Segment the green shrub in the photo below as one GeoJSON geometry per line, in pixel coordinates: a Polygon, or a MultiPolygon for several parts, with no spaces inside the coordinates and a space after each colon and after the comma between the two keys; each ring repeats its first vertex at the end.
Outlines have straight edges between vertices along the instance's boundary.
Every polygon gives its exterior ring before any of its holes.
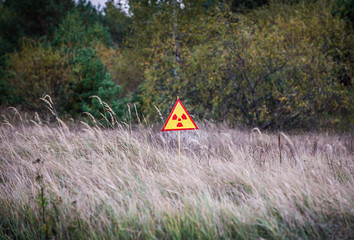
{"type": "Polygon", "coordinates": [[[95,54],[95,51],[91,48],[82,48],[66,52],[63,50],[57,50],[51,47],[44,47],[43,45],[29,41],[25,41],[20,51],[9,55],[9,66],[7,70],[6,82],[10,84],[16,95],[20,98],[20,103],[25,109],[37,111],[41,109],[42,103],[40,99],[46,95],[50,95],[54,103],[57,110],[62,113],[66,112],[73,116],[85,111],[99,117],[97,110],[101,108],[97,101],[92,101],[91,96],[97,96],[112,106],[114,111],[122,115],[123,107],[126,100],[120,104],[119,100],[121,88],[110,80],[110,76],[102,62],[95,54]]]}
{"type": "Polygon", "coordinates": [[[20,104],[26,109],[40,111],[41,102],[40,98],[46,95],[50,95],[58,108],[58,110],[63,110],[67,108],[68,104],[66,100],[68,96],[72,95],[74,91],[73,87],[79,79],[72,78],[70,64],[68,55],[51,47],[46,47],[34,41],[27,40],[23,42],[20,50],[9,55],[8,61],[8,65],[5,78],[6,82],[18,98],[20,104]]]}
{"type": "Polygon", "coordinates": [[[179,77],[173,74],[176,64],[172,50],[174,41],[170,36],[162,40],[156,38],[152,47],[156,50],[150,55],[151,60],[145,71],[145,81],[142,85],[143,108],[150,117],[157,117],[154,105],[164,110],[166,115],[178,95],[183,99],[192,113],[202,117],[215,119],[221,121],[225,120],[230,123],[264,127],[292,127],[300,123],[304,125],[318,124],[318,119],[324,117],[333,117],[333,121],[339,121],[352,112],[351,79],[348,84],[343,84],[341,75],[352,76],[351,61],[351,47],[354,43],[352,34],[347,34],[345,24],[342,20],[331,15],[329,6],[321,3],[302,3],[290,5],[275,3],[266,8],[255,10],[245,15],[237,15],[222,11],[217,12],[212,16],[202,17],[197,25],[185,25],[179,40],[181,60],[177,67],[179,77]]]}
{"type": "Polygon", "coordinates": [[[98,22],[96,22],[89,24],[84,23],[79,11],[75,11],[67,14],[67,15],[61,24],[59,25],[54,34],[52,45],[58,47],[64,47],[68,49],[78,47],[91,47],[98,43],[102,43],[109,46],[110,40],[110,36],[107,29],[98,22]]]}
{"type": "Polygon", "coordinates": [[[96,98],[91,102],[90,96],[98,96],[103,101],[110,105],[113,111],[117,113],[120,118],[123,114],[124,105],[127,101],[120,101],[119,98],[121,90],[120,86],[114,84],[111,79],[102,62],[95,54],[93,49],[89,48],[85,48],[77,50],[74,58],[71,63],[73,67],[73,74],[79,81],[75,88],[75,93],[72,99],[72,109],[68,109],[68,111],[73,113],[85,111],[90,113],[95,116],[99,116],[98,110],[102,109],[102,106],[96,98]]]}
{"type": "Polygon", "coordinates": [[[103,45],[109,41],[109,34],[102,26],[96,23],[91,26],[84,26],[79,14],[75,12],[69,14],[59,26],[57,30],[54,34],[53,44],[27,40],[24,41],[19,51],[9,54],[9,65],[6,70],[6,74],[5,83],[10,84],[10,88],[15,90],[15,95],[19,97],[19,102],[25,109],[29,110],[40,111],[42,103],[40,99],[46,95],[50,95],[58,112],[61,113],[69,113],[72,117],[83,112],[88,112],[96,117],[100,116],[99,111],[103,109],[97,98],[91,98],[91,96],[96,96],[111,106],[112,110],[116,112],[118,118],[123,117],[125,107],[130,98],[121,99],[121,87],[113,83],[109,73],[94,49],[95,46],[103,45]]]}
{"type": "Polygon", "coordinates": [[[332,12],[334,15],[338,15],[345,20],[348,25],[352,25],[354,22],[354,1],[350,0],[335,0],[333,4],[332,11],[332,12]]]}

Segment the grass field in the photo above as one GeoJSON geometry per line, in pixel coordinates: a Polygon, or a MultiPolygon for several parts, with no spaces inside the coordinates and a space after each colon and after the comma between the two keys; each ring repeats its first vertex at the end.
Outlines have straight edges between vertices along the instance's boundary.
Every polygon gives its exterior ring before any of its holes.
{"type": "Polygon", "coordinates": [[[0,130],[0,239],[263,239],[354,239],[354,182],[353,139],[351,135],[332,135],[309,133],[294,135],[262,133],[257,129],[243,131],[213,124],[197,123],[200,130],[181,132],[181,162],[178,158],[177,132],[161,133],[159,127],[113,123],[115,127],[107,129],[85,123],[67,126],[62,122],[49,125],[41,122],[38,117],[33,120],[21,119],[19,115],[15,115],[17,123],[4,114],[0,130]]]}

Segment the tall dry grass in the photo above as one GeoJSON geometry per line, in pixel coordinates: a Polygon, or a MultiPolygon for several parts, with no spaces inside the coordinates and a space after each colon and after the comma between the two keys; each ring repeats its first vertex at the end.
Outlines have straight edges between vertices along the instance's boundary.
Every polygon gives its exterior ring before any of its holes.
{"type": "Polygon", "coordinates": [[[113,127],[104,128],[94,124],[67,125],[60,120],[58,125],[47,124],[37,116],[32,121],[15,114],[20,123],[15,125],[9,114],[4,114],[0,128],[0,239],[18,238],[29,239],[49,238],[62,239],[112,238],[135,239],[189,239],[193,238],[204,239],[227,238],[250,239],[264,238],[271,239],[296,239],[300,238],[319,239],[353,239],[354,202],[353,159],[352,136],[317,134],[286,135],[264,134],[259,129],[251,131],[240,131],[221,125],[198,123],[199,131],[181,131],[181,162],[178,158],[177,132],[162,133],[159,128],[140,124],[133,126],[109,120],[113,127]]]}

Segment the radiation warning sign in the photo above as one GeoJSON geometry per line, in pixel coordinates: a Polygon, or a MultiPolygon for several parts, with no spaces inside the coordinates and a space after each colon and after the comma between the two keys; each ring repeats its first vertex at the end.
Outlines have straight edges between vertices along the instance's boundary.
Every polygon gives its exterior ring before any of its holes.
{"type": "Polygon", "coordinates": [[[161,131],[172,131],[187,130],[191,130],[198,129],[198,128],[192,119],[179,99],[178,99],[173,108],[166,122],[161,131]]]}

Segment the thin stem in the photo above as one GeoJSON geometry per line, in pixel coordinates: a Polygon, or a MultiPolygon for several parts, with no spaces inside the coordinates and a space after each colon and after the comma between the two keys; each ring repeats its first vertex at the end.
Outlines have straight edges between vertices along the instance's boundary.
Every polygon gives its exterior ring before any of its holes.
{"type": "Polygon", "coordinates": [[[180,137],[180,131],[178,131],[178,135],[179,149],[179,161],[181,161],[181,150],[180,137]]]}

